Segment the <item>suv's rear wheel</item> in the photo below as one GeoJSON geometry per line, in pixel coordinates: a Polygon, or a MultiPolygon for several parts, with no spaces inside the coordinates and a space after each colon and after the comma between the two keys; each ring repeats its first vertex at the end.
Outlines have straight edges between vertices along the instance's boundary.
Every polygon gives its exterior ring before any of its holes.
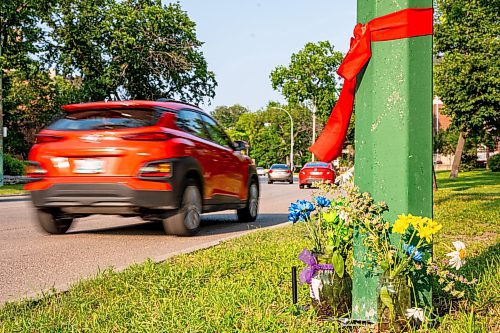
{"type": "Polygon", "coordinates": [[[64,234],[70,227],[74,219],[73,217],[68,217],[60,216],[53,212],[37,209],[37,216],[40,226],[47,232],[51,234],[64,234]]]}
{"type": "Polygon", "coordinates": [[[188,236],[195,235],[199,230],[201,217],[200,217],[202,210],[202,199],[199,188],[194,180],[189,180],[183,192],[179,210],[176,214],[170,217],[166,218],[162,221],[165,232],[171,235],[188,236]]]}
{"type": "Polygon", "coordinates": [[[248,190],[248,194],[247,203],[245,207],[237,210],[238,220],[241,222],[252,222],[256,220],[258,213],[259,195],[259,191],[258,186],[255,180],[251,182],[248,190]]]}

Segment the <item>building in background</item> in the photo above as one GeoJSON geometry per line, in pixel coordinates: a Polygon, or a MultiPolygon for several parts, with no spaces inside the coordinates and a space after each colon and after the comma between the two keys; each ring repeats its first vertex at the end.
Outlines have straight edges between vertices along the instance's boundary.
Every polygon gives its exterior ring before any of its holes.
{"type": "MultiPolygon", "coordinates": [[[[444,106],[442,102],[437,95],[433,100],[433,135],[436,135],[440,130],[443,131],[447,130],[450,126],[451,122],[450,118],[442,113],[442,110],[444,106]]],[[[434,154],[433,159],[435,167],[435,170],[451,170],[454,154],[442,154],[438,151],[435,151],[434,154]]],[[[478,161],[486,164],[489,157],[490,156],[500,153],[500,140],[493,151],[488,151],[486,146],[482,145],[477,149],[477,153],[478,161]]]]}

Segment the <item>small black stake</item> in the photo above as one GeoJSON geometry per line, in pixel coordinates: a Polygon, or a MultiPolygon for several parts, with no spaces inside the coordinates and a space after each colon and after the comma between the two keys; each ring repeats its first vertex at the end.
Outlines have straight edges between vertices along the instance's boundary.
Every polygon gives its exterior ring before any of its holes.
{"type": "Polygon", "coordinates": [[[297,296],[297,278],[296,273],[297,269],[296,266],[293,266],[292,269],[292,294],[293,304],[297,304],[298,301],[297,296]]]}

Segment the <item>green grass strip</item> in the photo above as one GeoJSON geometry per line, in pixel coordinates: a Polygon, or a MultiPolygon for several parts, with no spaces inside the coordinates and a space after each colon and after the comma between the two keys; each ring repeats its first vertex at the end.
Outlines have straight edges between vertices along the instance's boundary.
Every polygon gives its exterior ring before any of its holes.
{"type": "MultiPolygon", "coordinates": [[[[296,258],[301,249],[309,245],[304,239],[305,230],[301,224],[252,233],[208,249],[177,257],[158,264],[149,261],[140,265],[134,265],[119,274],[108,269],[93,279],[78,283],[66,293],[45,296],[39,300],[10,303],[0,309],[0,332],[341,332],[335,323],[318,320],[312,311],[297,313],[291,306],[290,273],[292,264],[303,268],[296,258]]],[[[462,173],[457,181],[449,181],[445,173],[438,174],[440,188],[435,194],[435,218],[445,225],[441,241],[463,240],[470,251],[465,276],[479,278],[479,283],[468,294],[467,300],[462,301],[444,316],[440,326],[428,332],[499,332],[500,259],[499,227],[500,215],[500,175],[487,172],[462,173]]],[[[309,304],[308,288],[302,285],[299,289],[299,304],[309,304]]],[[[447,251],[443,246],[435,250],[440,257],[447,251]]]]}
{"type": "Polygon", "coordinates": [[[23,185],[21,184],[16,184],[14,185],[4,185],[0,187],[0,196],[11,195],[26,194],[27,192],[28,191],[23,190],[23,185]]]}

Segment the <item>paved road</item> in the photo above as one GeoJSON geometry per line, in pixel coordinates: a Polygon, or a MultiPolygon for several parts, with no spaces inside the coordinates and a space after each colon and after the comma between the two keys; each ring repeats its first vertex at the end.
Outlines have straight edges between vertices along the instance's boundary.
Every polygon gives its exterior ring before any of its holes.
{"type": "Polygon", "coordinates": [[[239,235],[251,229],[274,226],[286,222],[288,207],[291,201],[310,196],[310,190],[299,190],[297,182],[292,185],[281,183],[270,185],[261,181],[260,215],[255,223],[236,223],[236,214],[231,211],[208,214],[203,217],[203,227],[199,235],[189,238],[164,235],[161,224],[145,222],[138,218],[125,218],[110,216],[93,216],[75,221],[66,235],[49,235],[40,230],[34,219],[31,203],[24,198],[11,200],[0,199],[0,304],[6,301],[35,296],[41,291],[52,288],[63,289],[69,284],[82,278],[94,276],[98,271],[110,267],[120,269],[134,263],[142,262],[146,259],[160,260],[180,251],[188,252],[204,246],[209,246],[222,239],[239,235]]]}

